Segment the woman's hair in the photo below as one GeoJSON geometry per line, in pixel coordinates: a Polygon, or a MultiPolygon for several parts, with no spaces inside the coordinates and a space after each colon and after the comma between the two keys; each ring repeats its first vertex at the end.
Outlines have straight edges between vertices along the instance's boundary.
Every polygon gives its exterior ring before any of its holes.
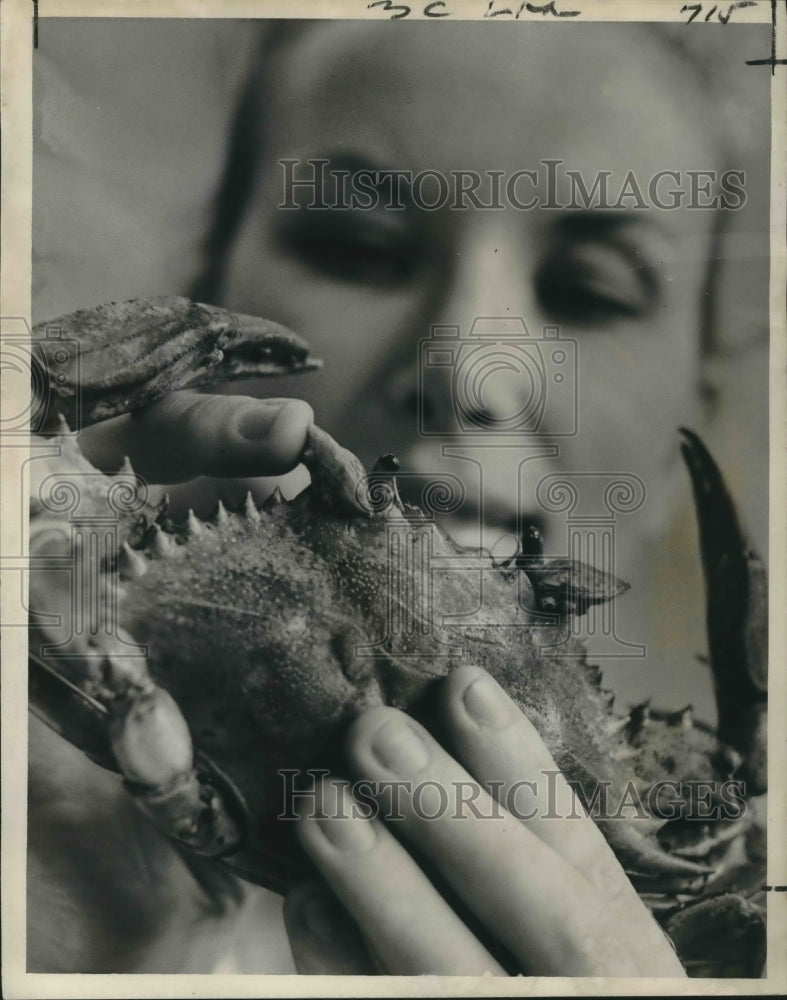
{"type": "MultiPolygon", "coordinates": [[[[210,222],[202,248],[204,264],[189,292],[193,299],[219,305],[227,260],[232,244],[252,197],[256,178],[261,162],[265,138],[264,105],[274,67],[284,50],[308,29],[325,22],[305,20],[277,20],[264,23],[252,66],[242,90],[232,121],[225,169],[213,200],[210,222]]],[[[688,41],[682,25],[640,25],[686,69],[688,79],[694,80],[705,118],[705,125],[717,148],[720,169],[730,168],[738,159],[740,144],[740,114],[733,104],[719,97],[730,87],[720,80],[715,69],[718,54],[696,49],[688,41]]],[[[713,230],[701,305],[701,349],[706,358],[717,350],[717,320],[720,248],[725,236],[728,212],[714,212],[713,230]]],[[[708,386],[702,385],[703,393],[713,395],[708,386]]]]}
{"type": "Polygon", "coordinates": [[[255,49],[254,60],[233,115],[228,140],[228,151],[225,168],[213,199],[208,229],[202,247],[203,267],[189,291],[190,298],[210,304],[221,304],[215,301],[220,295],[229,251],[250,201],[262,155],[264,139],[264,96],[269,86],[272,69],[277,57],[293,38],[300,35],[309,21],[274,20],[264,24],[259,45],[255,49]]]}

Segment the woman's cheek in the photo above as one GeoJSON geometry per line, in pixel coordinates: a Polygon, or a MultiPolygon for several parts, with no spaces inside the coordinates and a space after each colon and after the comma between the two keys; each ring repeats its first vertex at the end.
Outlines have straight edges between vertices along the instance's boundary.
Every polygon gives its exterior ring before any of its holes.
{"type": "Polygon", "coordinates": [[[565,444],[580,468],[633,472],[649,479],[663,475],[678,456],[677,427],[695,418],[699,400],[697,389],[699,374],[693,344],[677,342],[672,350],[665,348],[665,329],[656,324],[621,327],[617,332],[587,331],[577,335],[577,358],[578,436],[565,444]]]}

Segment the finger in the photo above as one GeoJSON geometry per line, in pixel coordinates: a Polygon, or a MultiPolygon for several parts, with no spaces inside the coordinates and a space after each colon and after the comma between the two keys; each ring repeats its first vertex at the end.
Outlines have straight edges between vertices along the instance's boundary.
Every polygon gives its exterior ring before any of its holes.
{"type": "Polygon", "coordinates": [[[503,976],[504,971],[447,904],[404,848],[380,822],[363,816],[344,783],[326,780],[318,789],[320,809],[302,817],[298,825],[298,833],[302,844],[340,901],[347,909],[362,932],[366,944],[383,969],[393,974],[480,975],[488,971],[503,976]]]}
{"type": "MultiPolygon", "coordinates": [[[[467,771],[448,755],[422,726],[395,709],[376,706],[357,718],[348,735],[348,756],[354,770],[375,782],[404,782],[397,806],[403,818],[400,828],[403,836],[437,868],[442,877],[486,927],[531,974],[594,975],[682,975],[682,970],[667,942],[638,899],[629,901],[630,922],[611,912],[603,894],[473,781],[467,771]],[[465,793],[470,786],[478,791],[473,795],[476,811],[467,811],[465,793]]],[[[391,809],[391,792],[381,794],[387,810],[391,809]]]]}
{"type": "Polygon", "coordinates": [[[100,469],[115,471],[125,455],[129,457],[135,471],[152,482],[161,483],[181,482],[201,475],[220,476],[277,475],[290,470],[299,462],[313,418],[313,411],[307,403],[293,399],[274,399],[258,400],[250,397],[200,394],[188,390],[170,394],[143,410],[87,427],[79,435],[80,447],[88,459],[100,469]]]}
{"type": "Polygon", "coordinates": [[[285,900],[283,914],[295,965],[299,974],[372,975],[378,971],[364,944],[358,929],[344,910],[326,887],[316,882],[302,883],[289,893],[285,900]]]}
{"type": "Polygon", "coordinates": [[[451,745],[460,761],[481,785],[492,785],[495,797],[518,819],[588,880],[613,895],[636,895],[632,885],[599,829],[589,816],[556,764],[539,733],[499,684],[483,669],[467,666],[453,671],[440,688],[441,707],[451,745]]]}

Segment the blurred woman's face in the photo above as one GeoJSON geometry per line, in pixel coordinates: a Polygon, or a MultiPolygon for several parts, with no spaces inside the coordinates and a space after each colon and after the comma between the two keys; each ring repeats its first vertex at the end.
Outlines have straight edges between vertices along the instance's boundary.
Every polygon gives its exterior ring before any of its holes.
{"type": "MultiPolygon", "coordinates": [[[[322,372],[293,382],[281,393],[308,398],[319,422],[370,465],[381,452],[396,452],[404,470],[432,475],[450,472],[463,479],[469,498],[449,526],[456,537],[474,543],[479,494],[483,494],[487,546],[513,526],[516,513],[542,521],[549,545],[560,548],[561,524],[541,510],[534,489],[544,475],[557,472],[633,473],[647,486],[647,500],[626,533],[643,541],[662,531],[679,473],[677,426],[695,422],[700,372],[700,329],[713,222],[711,210],[558,210],[545,207],[543,159],[563,160],[559,175],[576,170],[589,188],[600,171],[606,171],[613,202],[630,170],[643,190],[658,171],[712,170],[719,159],[702,126],[697,91],[672,52],[649,40],[630,46],[621,32],[589,34],[521,25],[399,25],[361,24],[311,27],[281,55],[264,108],[264,157],[253,198],[231,252],[222,300],[232,308],[281,320],[303,335],[326,364],[322,372]],[[309,210],[310,193],[294,192],[302,207],[282,211],[284,160],[301,160],[295,176],[308,176],[307,159],[328,159],[332,169],[474,171],[486,178],[476,192],[483,205],[490,203],[490,171],[505,179],[521,169],[538,171],[538,188],[525,179],[517,190],[520,199],[540,198],[540,207],[343,210],[309,210]],[[543,340],[543,327],[557,327],[568,348],[555,356],[549,344],[541,351],[543,384],[522,369],[499,368],[500,345],[475,351],[467,379],[455,379],[457,363],[440,365],[420,345],[435,324],[458,328],[462,337],[477,335],[476,318],[522,319],[532,339],[543,340]],[[528,404],[546,392],[546,404],[541,410],[528,404]]],[[[496,329],[521,340],[523,331],[498,321],[496,329]]],[[[509,360],[517,355],[510,344],[502,350],[509,360]]],[[[686,186],[671,180],[660,191],[686,186]]]]}

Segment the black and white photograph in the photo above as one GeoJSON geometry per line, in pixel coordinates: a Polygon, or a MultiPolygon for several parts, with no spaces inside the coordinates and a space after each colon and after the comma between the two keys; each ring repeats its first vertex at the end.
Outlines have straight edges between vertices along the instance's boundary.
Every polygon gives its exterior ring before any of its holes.
{"type": "Polygon", "coordinates": [[[26,6],[29,69],[24,137],[4,158],[4,213],[18,219],[3,281],[3,443],[4,927],[7,996],[265,996],[387,991],[385,995],[546,994],[576,978],[572,993],[777,992],[784,979],[784,576],[785,332],[784,158],[787,4],[480,0],[292,4],[119,5],[110,13],[46,1],[26,6]]]}

